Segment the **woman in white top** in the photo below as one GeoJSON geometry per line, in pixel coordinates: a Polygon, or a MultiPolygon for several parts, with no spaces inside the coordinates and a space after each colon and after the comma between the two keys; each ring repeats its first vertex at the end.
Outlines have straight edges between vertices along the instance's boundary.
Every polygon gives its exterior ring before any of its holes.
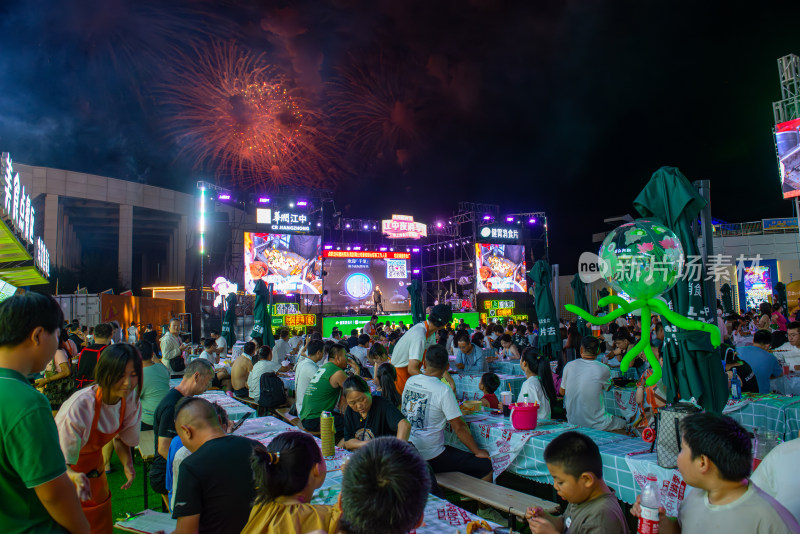
{"type": "Polygon", "coordinates": [[[520,362],[521,368],[527,377],[521,388],[517,402],[524,402],[527,394],[527,402],[539,402],[538,420],[551,419],[551,404],[555,402],[556,396],[549,362],[546,356],[541,355],[533,348],[528,347],[523,353],[520,362]]]}
{"type": "Polygon", "coordinates": [[[112,533],[113,523],[110,492],[106,476],[103,448],[107,443],[112,443],[122,464],[127,480],[121,489],[129,489],[135,477],[135,472],[131,448],[138,445],[141,416],[141,406],[139,399],[141,392],[142,359],[137,349],[128,343],[118,343],[105,348],[100,355],[95,372],[96,381],[94,385],[81,389],[70,397],[62,406],[55,419],[58,430],[60,446],[68,467],[67,472],[77,489],[84,513],[89,521],[93,533],[112,533]]]}

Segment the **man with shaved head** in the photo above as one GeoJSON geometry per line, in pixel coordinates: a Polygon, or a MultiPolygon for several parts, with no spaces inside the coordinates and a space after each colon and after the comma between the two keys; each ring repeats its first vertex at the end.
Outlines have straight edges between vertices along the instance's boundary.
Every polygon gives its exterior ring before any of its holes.
{"type": "Polygon", "coordinates": [[[250,513],[250,505],[255,496],[250,458],[256,442],[240,436],[227,435],[221,426],[214,406],[203,398],[187,397],[179,401],[175,407],[175,426],[183,444],[192,454],[180,464],[176,493],[174,499],[173,516],[177,521],[176,533],[207,533],[238,534],[246,524],[250,513]]]}

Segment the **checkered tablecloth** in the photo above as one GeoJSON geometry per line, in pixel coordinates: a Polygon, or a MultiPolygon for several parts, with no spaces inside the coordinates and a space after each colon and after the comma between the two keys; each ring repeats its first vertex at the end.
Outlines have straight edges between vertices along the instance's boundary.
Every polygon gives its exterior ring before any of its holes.
{"type": "Polygon", "coordinates": [[[180,378],[171,378],[169,381],[169,386],[170,388],[174,388],[176,387],[181,383],[182,379],[180,378]]]}
{"type": "Polygon", "coordinates": [[[741,401],[729,401],[723,413],[731,417],[747,428],[765,430],[776,432],[782,435],[787,439],[793,439],[797,437],[798,423],[796,408],[800,405],[800,398],[782,396],[775,394],[762,395],[744,394],[741,401]]]}
{"type": "MultiPolygon", "coordinates": [[[[642,489],[627,458],[634,458],[645,467],[662,473],[665,480],[671,483],[673,470],[665,470],[657,466],[655,454],[644,454],[628,455],[649,450],[650,445],[637,438],[633,438],[614,433],[579,427],[566,423],[540,423],[535,431],[518,431],[512,428],[508,417],[484,415],[481,420],[469,422],[469,426],[478,446],[489,451],[494,464],[500,461],[503,455],[508,455],[508,448],[514,449],[518,441],[525,440],[514,458],[510,460],[506,469],[511,472],[538,482],[552,484],[553,480],[548,471],[543,457],[546,446],[558,435],[569,430],[574,430],[589,436],[600,448],[604,469],[604,478],[620,499],[632,504],[642,489]]],[[[446,444],[467,450],[448,426],[445,432],[446,444]]]]}
{"type": "Polygon", "coordinates": [[[510,375],[523,375],[519,360],[497,360],[489,363],[489,368],[492,372],[510,375]]]}
{"type": "MultiPolygon", "coordinates": [[[[480,390],[479,386],[482,374],[453,374],[452,377],[456,385],[456,392],[458,400],[477,400],[482,398],[483,394],[480,390]]],[[[519,394],[521,387],[525,380],[525,375],[516,375],[498,374],[500,381],[500,387],[495,393],[499,399],[501,391],[511,391],[515,402],[519,394]]]]}
{"type": "MultiPolygon", "coordinates": [[[[414,531],[420,534],[451,534],[455,532],[465,532],[467,523],[480,518],[452,504],[430,494],[424,512],[424,525],[414,531]]],[[[341,488],[342,476],[342,469],[351,453],[342,449],[337,449],[333,459],[326,459],[327,472],[324,484],[314,493],[311,503],[316,504],[336,505],[341,488]]],[[[284,422],[272,417],[265,417],[246,421],[236,433],[256,440],[266,445],[280,433],[298,429],[284,422]]],[[[500,526],[490,522],[493,528],[500,526]]],[[[318,437],[314,439],[321,445],[318,437]]]]}
{"type": "Polygon", "coordinates": [[[203,398],[214,404],[216,404],[224,408],[228,415],[229,420],[233,421],[237,421],[249,413],[255,413],[254,409],[228,396],[222,391],[207,391],[207,392],[197,396],[203,398]]]}

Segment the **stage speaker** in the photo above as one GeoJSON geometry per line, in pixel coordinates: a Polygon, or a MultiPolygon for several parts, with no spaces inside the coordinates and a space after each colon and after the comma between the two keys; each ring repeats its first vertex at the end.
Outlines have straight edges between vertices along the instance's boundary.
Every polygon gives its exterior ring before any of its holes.
{"type": "Polygon", "coordinates": [[[212,273],[221,273],[225,272],[225,266],[230,259],[231,230],[229,222],[229,214],[226,212],[213,212],[209,214],[208,226],[206,234],[207,252],[206,268],[212,273]]]}

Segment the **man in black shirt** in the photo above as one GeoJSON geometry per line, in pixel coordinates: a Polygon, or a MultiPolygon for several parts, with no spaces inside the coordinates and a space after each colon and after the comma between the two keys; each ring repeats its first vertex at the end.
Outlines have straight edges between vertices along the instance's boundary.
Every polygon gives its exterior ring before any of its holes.
{"type": "Polygon", "coordinates": [[[255,493],[250,458],[256,442],[240,436],[227,435],[221,427],[214,407],[207,400],[186,398],[180,400],[175,408],[176,414],[175,426],[183,444],[192,454],[183,461],[179,468],[173,511],[173,518],[177,519],[176,532],[190,532],[222,534],[239,534],[247,522],[255,493]]]}
{"type": "Polygon", "coordinates": [[[208,360],[197,358],[187,365],[181,383],[166,394],[159,404],[154,413],[153,421],[154,437],[156,454],[149,473],[151,487],[158,493],[167,494],[166,481],[167,460],[171,441],[177,435],[175,420],[175,407],[178,402],[185,397],[190,397],[204,393],[208,388],[212,379],[215,375],[213,366],[208,360]]]}
{"type": "Polygon", "coordinates": [[[78,356],[77,379],[79,388],[85,387],[94,381],[95,369],[100,353],[110,342],[113,328],[109,323],[102,323],[95,326],[94,335],[94,343],[82,349],[78,356]]]}

